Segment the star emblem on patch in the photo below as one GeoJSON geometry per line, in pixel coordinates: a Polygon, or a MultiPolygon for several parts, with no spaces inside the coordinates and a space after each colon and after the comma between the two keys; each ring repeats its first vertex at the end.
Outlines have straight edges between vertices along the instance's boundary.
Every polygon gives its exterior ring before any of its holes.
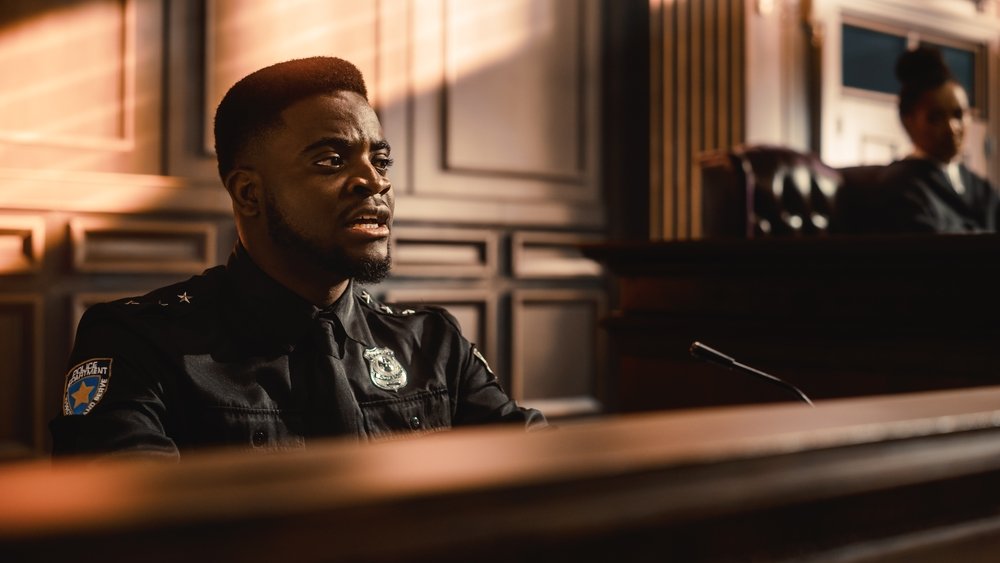
{"type": "Polygon", "coordinates": [[[71,368],[66,377],[66,385],[64,393],[63,410],[63,415],[86,415],[94,408],[103,397],[107,391],[111,375],[112,358],[92,358],[82,362],[71,368]]]}

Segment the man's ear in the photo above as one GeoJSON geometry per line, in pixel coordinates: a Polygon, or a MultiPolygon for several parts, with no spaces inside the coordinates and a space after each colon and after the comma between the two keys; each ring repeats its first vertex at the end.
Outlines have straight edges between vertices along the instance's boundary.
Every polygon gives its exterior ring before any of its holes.
{"type": "Polygon", "coordinates": [[[226,176],[224,184],[232,199],[235,212],[247,217],[256,216],[260,213],[263,195],[261,191],[262,183],[259,175],[256,171],[244,168],[236,168],[226,176]]]}

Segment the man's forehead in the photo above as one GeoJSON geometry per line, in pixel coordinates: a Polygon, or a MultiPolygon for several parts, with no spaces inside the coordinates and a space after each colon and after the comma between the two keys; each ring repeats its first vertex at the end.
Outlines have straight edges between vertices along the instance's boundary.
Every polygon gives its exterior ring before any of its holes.
{"type": "Polygon", "coordinates": [[[347,143],[354,143],[366,141],[370,143],[383,140],[381,125],[375,112],[361,95],[347,90],[308,97],[293,104],[282,112],[282,120],[290,132],[311,138],[302,140],[310,142],[320,138],[339,139],[347,143]]]}

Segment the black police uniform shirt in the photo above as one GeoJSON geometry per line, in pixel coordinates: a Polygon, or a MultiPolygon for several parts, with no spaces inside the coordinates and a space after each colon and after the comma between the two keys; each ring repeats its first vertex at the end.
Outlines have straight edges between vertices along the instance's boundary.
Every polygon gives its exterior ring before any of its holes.
{"type": "Polygon", "coordinates": [[[408,433],[434,431],[461,425],[508,422],[534,427],[546,424],[539,411],[520,408],[505,394],[480,352],[462,336],[454,318],[442,308],[403,309],[381,304],[352,282],[339,300],[325,310],[315,307],[262,272],[239,245],[225,266],[218,266],[184,282],[156,290],[144,296],[92,306],[81,319],[67,375],[61,415],[51,422],[54,454],[133,452],[173,456],[197,446],[232,445],[270,449],[301,446],[312,436],[353,436],[362,441],[408,433]]]}

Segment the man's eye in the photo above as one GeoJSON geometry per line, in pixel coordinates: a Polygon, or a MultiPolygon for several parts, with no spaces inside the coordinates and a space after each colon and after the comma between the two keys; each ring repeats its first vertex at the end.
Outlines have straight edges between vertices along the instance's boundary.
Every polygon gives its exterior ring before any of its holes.
{"type": "Polygon", "coordinates": [[[393,165],[394,161],[392,158],[386,157],[376,157],[372,162],[374,167],[383,174],[387,172],[389,168],[393,165]]]}
{"type": "Polygon", "coordinates": [[[315,164],[326,167],[337,168],[341,167],[344,163],[342,158],[338,155],[334,155],[319,159],[315,164]]]}

